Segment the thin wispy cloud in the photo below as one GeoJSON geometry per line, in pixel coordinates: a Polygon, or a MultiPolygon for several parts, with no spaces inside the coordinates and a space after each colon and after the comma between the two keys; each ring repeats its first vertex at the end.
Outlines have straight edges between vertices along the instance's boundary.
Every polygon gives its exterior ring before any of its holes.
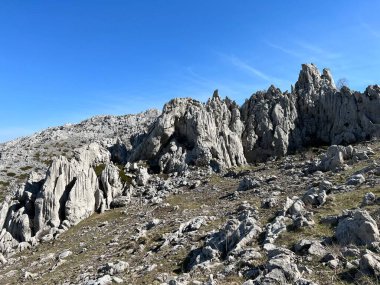
{"type": "Polygon", "coordinates": [[[284,53],[291,55],[295,57],[302,57],[302,56],[299,52],[299,51],[294,50],[286,48],[283,47],[273,43],[267,41],[265,42],[269,47],[282,51],[284,53]]]}
{"type": "Polygon", "coordinates": [[[228,55],[220,53],[219,55],[225,60],[234,66],[243,71],[244,71],[252,76],[266,81],[272,83],[273,83],[280,80],[279,79],[269,75],[260,70],[234,55],[228,55]]]}
{"type": "Polygon", "coordinates": [[[319,54],[324,54],[327,52],[324,50],[320,47],[306,42],[300,41],[296,41],[295,43],[303,49],[312,53],[319,54]]]}
{"type": "Polygon", "coordinates": [[[328,50],[317,45],[298,40],[290,43],[291,48],[282,46],[271,42],[266,41],[265,43],[270,47],[297,58],[306,59],[312,59],[318,61],[330,60],[334,60],[342,57],[342,54],[328,50]]]}
{"type": "Polygon", "coordinates": [[[367,23],[363,22],[360,24],[363,29],[367,31],[370,35],[376,38],[380,38],[380,32],[372,27],[372,26],[367,23]]]}
{"type": "Polygon", "coordinates": [[[302,41],[296,41],[295,43],[300,47],[306,51],[315,55],[323,57],[329,59],[333,59],[340,58],[342,55],[340,53],[329,51],[331,50],[326,49],[314,44],[302,41]]]}

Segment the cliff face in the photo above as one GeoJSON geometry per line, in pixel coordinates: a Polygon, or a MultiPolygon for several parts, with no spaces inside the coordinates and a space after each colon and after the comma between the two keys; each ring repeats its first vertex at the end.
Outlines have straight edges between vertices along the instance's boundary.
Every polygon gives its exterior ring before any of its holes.
{"type": "Polygon", "coordinates": [[[331,76],[328,70],[324,69],[323,73],[321,76],[315,66],[311,65],[303,65],[298,81],[295,86],[294,96],[297,96],[297,106],[298,116],[297,125],[304,145],[315,144],[319,142],[330,144],[347,144],[378,136],[380,128],[380,117],[378,112],[380,105],[380,86],[369,86],[364,93],[354,92],[345,87],[340,90],[336,89],[331,76]]]}
{"type": "Polygon", "coordinates": [[[148,136],[132,152],[129,161],[147,160],[161,171],[165,172],[182,171],[190,164],[199,165],[209,165],[215,170],[245,164],[246,162],[263,161],[274,156],[282,156],[301,147],[322,144],[347,144],[379,136],[380,132],[380,86],[369,86],[364,93],[354,92],[345,87],[338,91],[329,70],[324,69],[322,75],[313,64],[304,64],[294,88],[291,93],[283,93],[272,85],[266,92],[258,92],[252,95],[240,108],[228,99],[222,100],[216,91],[210,100],[204,104],[191,99],[175,99],[166,104],[161,115],[151,128],[148,136]]]}

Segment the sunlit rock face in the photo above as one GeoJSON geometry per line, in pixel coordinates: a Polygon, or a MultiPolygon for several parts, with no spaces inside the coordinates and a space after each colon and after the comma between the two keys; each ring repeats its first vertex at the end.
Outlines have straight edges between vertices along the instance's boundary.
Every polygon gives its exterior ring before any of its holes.
{"type": "Polygon", "coordinates": [[[130,160],[149,160],[160,168],[161,171],[167,172],[180,171],[186,169],[187,164],[201,166],[210,165],[217,171],[222,168],[242,165],[246,163],[241,137],[244,127],[237,104],[227,99],[221,100],[216,90],[213,96],[208,102],[204,104],[192,99],[175,99],[166,104],[161,115],[152,127],[151,131],[142,143],[132,153],[130,160]]]}

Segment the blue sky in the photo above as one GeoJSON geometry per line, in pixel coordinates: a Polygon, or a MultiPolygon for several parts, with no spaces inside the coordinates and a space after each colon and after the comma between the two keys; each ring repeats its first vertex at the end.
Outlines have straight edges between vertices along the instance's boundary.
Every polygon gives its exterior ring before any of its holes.
{"type": "Polygon", "coordinates": [[[286,91],[297,79],[301,63],[313,62],[321,69],[326,66],[331,69],[335,79],[346,78],[351,88],[361,91],[369,84],[380,83],[380,1],[327,0],[315,1],[260,1],[194,0],[190,1],[172,0],[143,0],[135,1],[119,0],[67,0],[31,1],[5,0],[0,2],[0,141],[4,141],[52,126],[78,122],[88,117],[99,114],[123,114],[139,112],[149,108],[162,108],[163,104],[174,97],[192,97],[204,102],[216,88],[223,97],[228,96],[241,103],[255,91],[268,88],[271,83],[286,91]]]}

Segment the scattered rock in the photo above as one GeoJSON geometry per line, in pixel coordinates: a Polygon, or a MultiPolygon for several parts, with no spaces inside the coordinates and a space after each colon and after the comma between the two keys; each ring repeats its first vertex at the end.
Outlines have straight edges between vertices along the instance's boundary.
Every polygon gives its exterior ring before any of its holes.
{"type": "Polygon", "coordinates": [[[238,191],[245,191],[260,187],[261,183],[258,181],[252,178],[248,177],[244,177],[242,181],[240,182],[239,186],[238,191]]]}
{"type": "Polygon", "coordinates": [[[301,278],[301,275],[295,262],[296,258],[292,252],[281,248],[279,248],[268,252],[269,261],[264,265],[264,269],[259,276],[254,279],[255,284],[293,284],[297,282],[297,280],[301,278]]]}
{"type": "Polygon", "coordinates": [[[361,174],[357,174],[352,176],[348,179],[346,184],[348,185],[352,185],[356,186],[362,184],[366,181],[365,177],[361,174]]]}
{"type": "Polygon", "coordinates": [[[379,231],[376,223],[366,210],[355,210],[354,211],[350,211],[340,219],[336,231],[335,236],[338,242],[343,245],[353,244],[358,245],[367,245],[373,242],[379,241],[379,231]]]}
{"type": "Polygon", "coordinates": [[[225,259],[228,255],[241,250],[247,243],[260,234],[263,231],[254,217],[254,213],[245,207],[250,205],[244,205],[240,208],[241,210],[237,219],[230,219],[219,231],[212,234],[207,238],[203,247],[195,250],[189,254],[186,269],[184,270],[189,271],[197,266],[201,266],[210,262],[225,259]]]}
{"type": "Polygon", "coordinates": [[[85,283],[85,285],[108,285],[112,284],[112,280],[113,280],[111,276],[109,275],[104,275],[94,280],[90,280],[85,283]]]}
{"type": "Polygon", "coordinates": [[[363,198],[362,202],[362,206],[372,205],[375,204],[376,200],[376,196],[372,192],[368,192],[368,194],[367,192],[363,198]]]}
{"type": "Polygon", "coordinates": [[[119,208],[126,207],[130,201],[130,198],[126,196],[118,196],[113,199],[110,206],[112,207],[110,208],[119,208]]]}
{"type": "Polygon", "coordinates": [[[271,208],[275,207],[279,205],[279,199],[275,197],[269,197],[271,198],[266,198],[262,200],[261,207],[264,208],[271,208]]]}
{"type": "Polygon", "coordinates": [[[380,275],[380,256],[376,254],[369,251],[367,251],[367,253],[362,256],[359,262],[359,267],[361,271],[362,272],[366,274],[376,276],[374,277],[379,277],[380,275]]]}
{"type": "Polygon", "coordinates": [[[139,168],[138,169],[136,181],[139,186],[143,186],[146,185],[150,177],[146,168],[141,167],[139,168]]]}
{"type": "Polygon", "coordinates": [[[102,266],[98,269],[98,272],[103,274],[112,275],[110,276],[124,272],[125,270],[129,268],[129,264],[127,262],[121,261],[120,260],[114,263],[107,263],[102,266]]]}
{"type": "Polygon", "coordinates": [[[312,205],[315,206],[321,206],[325,203],[327,198],[327,194],[325,190],[320,190],[322,189],[318,188],[312,187],[314,188],[311,188],[306,192],[302,198],[302,201],[306,204],[312,205]]]}
{"type": "Polygon", "coordinates": [[[294,248],[295,252],[302,255],[306,255],[308,254],[317,256],[321,257],[325,255],[327,252],[326,248],[318,241],[312,240],[302,240],[295,244],[294,248]]]}
{"type": "Polygon", "coordinates": [[[66,250],[64,251],[58,255],[58,259],[64,259],[73,254],[72,253],[70,250],[66,250]]]}

